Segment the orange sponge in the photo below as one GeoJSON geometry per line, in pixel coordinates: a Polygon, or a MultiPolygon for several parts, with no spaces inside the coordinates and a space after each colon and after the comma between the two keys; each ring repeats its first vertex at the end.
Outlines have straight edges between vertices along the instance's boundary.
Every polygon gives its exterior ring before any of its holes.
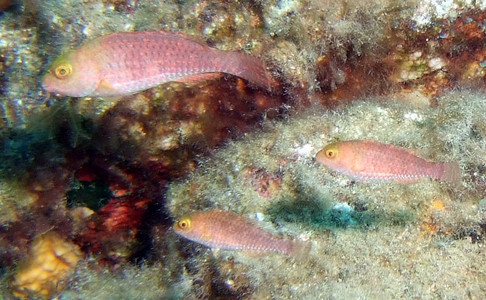
{"type": "Polygon", "coordinates": [[[35,239],[32,244],[29,258],[24,263],[17,271],[11,284],[13,290],[13,294],[18,297],[24,299],[32,297],[32,296],[44,299],[48,299],[54,294],[63,290],[65,286],[65,281],[72,272],[81,258],[81,252],[78,247],[70,242],[64,240],[56,233],[52,231],[39,236],[35,239]]]}

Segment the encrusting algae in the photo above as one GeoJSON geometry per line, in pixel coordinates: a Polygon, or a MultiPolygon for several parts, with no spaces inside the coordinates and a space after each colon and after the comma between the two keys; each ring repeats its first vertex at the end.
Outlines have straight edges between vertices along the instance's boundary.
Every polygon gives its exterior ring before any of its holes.
{"type": "Polygon", "coordinates": [[[190,82],[219,77],[219,72],[228,73],[243,78],[254,84],[267,89],[271,89],[273,84],[271,76],[261,60],[242,52],[220,50],[208,47],[191,36],[178,33],[160,31],[156,32],[122,32],[106,35],[87,42],[75,50],[69,51],[57,58],[43,79],[43,86],[49,92],[75,97],[98,96],[125,96],[171,81],[190,82]]]}
{"type": "Polygon", "coordinates": [[[310,249],[310,244],[302,241],[279,238],[262,229],[250,220],[232,212],[220,210],[209,210],[196,212],[188,216],[183,217],[173,226],[176,233],[188,239],[202,244],[211,248],[217,248],[227,250],[242,250],[262,252],[276,252],[291,256],[300,260],[306,257],[310,249]]]}

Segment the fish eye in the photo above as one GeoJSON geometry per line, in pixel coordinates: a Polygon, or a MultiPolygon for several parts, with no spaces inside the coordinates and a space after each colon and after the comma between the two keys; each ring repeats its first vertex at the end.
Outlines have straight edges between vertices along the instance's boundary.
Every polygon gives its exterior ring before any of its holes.
{"type": "Polygon", "coordinates": [[[335,157],[337,153],[337,151],[333,149],[327,149],[325,153],[326,155],[326,157],[331,158],[331,159],[335,157]]]}
{"type": "Polygon", "coordinates": [[[179,228],[180,229],[184,230],[189,229],[190,225],[190,220],[188,219],[184,219],[180,220],[177,224],[179,228]]]}
{"type": "Polygon", "coordinates": [[[71,65],[67,64],[68,65],[61,65],[57,66],[54,70],[54,75],[59,79],[63,79],[70,75],[72,73],[72,69],[71,65]]]}

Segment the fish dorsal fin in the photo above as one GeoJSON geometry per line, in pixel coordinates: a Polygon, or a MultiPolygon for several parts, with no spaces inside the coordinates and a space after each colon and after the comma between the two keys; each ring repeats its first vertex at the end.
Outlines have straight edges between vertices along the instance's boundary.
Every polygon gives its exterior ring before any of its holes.
{"type": "Polygon", "coordinates": [[[116,90],[112,85],[112,84],[105,80],[100,80],[94,92],[96,94],[112,94],[117,91],[116,90]]]}
{"type": "Polygon", "coordinates": [[[364,170],[366,166],[366,162],[364,161],[362,157],[359,156],[355,158],[354,163],[351,168],[354,173],[359,173],[364,170]]]}

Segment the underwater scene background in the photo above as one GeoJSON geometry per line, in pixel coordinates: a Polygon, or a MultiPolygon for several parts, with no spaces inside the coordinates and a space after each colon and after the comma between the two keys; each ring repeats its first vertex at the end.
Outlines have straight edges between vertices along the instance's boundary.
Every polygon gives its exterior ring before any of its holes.
{"type": "Polygon", "coordinates": [[[291,0],[233,1],[13,0],[0,3],[0,299],[483,299],[486,292],[486,41],[486,1],[437,0],[407,1],[381,0],[363,1],[291,0]],[[315,155],[329,144],[358,140],[368,154],[365,140],[376,141],[383,153],[363,157],[353,152],[343,159],[352,164],[336,172],[315,155]],[[421,162],[445,162],[457,168],[452,180],[443,180],[441,166],[425,174],[413,156],[421,162]],[[352,176],[364,170],[378,170],[381,180],[352,176]],[[398,149],[393,160],[386,158],[388,149],[398,149]]]}

